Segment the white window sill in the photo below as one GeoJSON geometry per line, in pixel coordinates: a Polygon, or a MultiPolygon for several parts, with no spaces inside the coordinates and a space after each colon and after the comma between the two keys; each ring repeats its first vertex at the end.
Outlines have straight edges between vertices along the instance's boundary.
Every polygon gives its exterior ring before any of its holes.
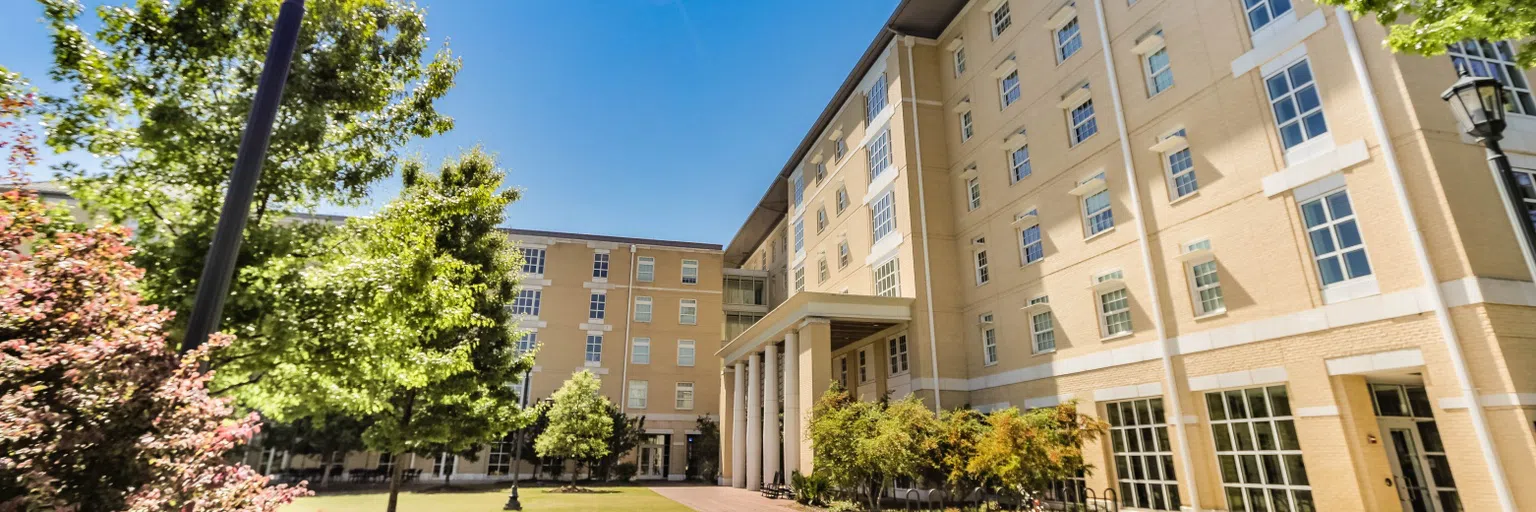
{"type": "Polygon", "coordinates": [[[1105,337],[1101,337],[1101,342],[1108,342],[1124,338],[1128,338],[1134,336],[1134,330],[1129,332],[1124,332],[1112,335],[1105,337]]]}
{"type": "Polygon", "coordinates": [[[1224,307],[1220,309],[1202,314],[1194,317],[1193,320],[1197,322],[1225,316],[1227,315],[1228,310],[1224,307]]]}
{"type": "Polygon", "coordinates": [[[589,319],[588,323],[593,324],[601,325],[604,324],[604,320],[601,318],[589,318],[589,319]]]}
{"type": "Polygon", "coordinates": [[[1323,300],[1325,304],[1334,304],[1370,296],[1379,295],[1380,291],[1377,279],[1372,275],[1332,284],[1322,289],[1323,300]]]}
{"type": "Polygon", "coordinates": [[[1170,200],[1169,203],[1170,206],[1176,205],[1187,201],[1199,195],[1199,190],[1197,189],[1183,196],[1170,200]]]}
{"type": "Polygon", "coordinates": [[[584,366],[589,368],[596,367],[601,367],[601,362],[586,361],[585,360],[584,365],[584,366]]]}
{"type": "Polygon", "coordinates": [[[990,367],[997,366],[999,363],[996,361],[995,361],[988,363],[984,362],[984,367],[990,367]]]}
{"type": "Polygon", "coordinates": [[[1043,351],[1034,352],[1031,357],[1035,357],[1051,355],[1057,353],[1055,348],[1049,350],[1043,351]]]}
{"type": "Polygon", "coordinates": [[[1038,265],[1042,260],[1043,262],[1043,257],[1034,261],[1024,263],[1018,266],[1021,270],[1031,266],[1038,265]]]}
{"type": "Polygon", "coordinates": [[[1112,226],[1104,230],[1089,236],[1084,239],[1084,243],[1104,236],[1115,231],[1116,227],[1112,226]]]}

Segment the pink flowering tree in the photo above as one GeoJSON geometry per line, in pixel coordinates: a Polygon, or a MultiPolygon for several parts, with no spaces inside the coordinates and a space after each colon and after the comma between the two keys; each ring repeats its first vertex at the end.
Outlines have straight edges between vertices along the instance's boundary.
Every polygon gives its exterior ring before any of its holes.
{"type": "Polygon", "coordinates": [[[211,375],[197,370],[210,349],[229,344],[230,337],[216,337],[205,349],[182,356],[170,348],[163,332],[171,313],[143,303],[134,287],[144,273],[129,262],[132,251],[124,242],[128,232],[116,225],[85,229],[26,189],[21,167],[34,163],[25,126],[18,121],[31,105],[30,96],[6,93],[4,76],[0,78],[0,147],[8,153],[5,177],[0,179],[0,510],[120,511],[272,511],[308,492],[302,487],[268,486],[268,480],[247,466],[230,464],[227,456],[258,432],[258,416],[236,417],[228,401],[211,397],[205,387],[211,375]]]}

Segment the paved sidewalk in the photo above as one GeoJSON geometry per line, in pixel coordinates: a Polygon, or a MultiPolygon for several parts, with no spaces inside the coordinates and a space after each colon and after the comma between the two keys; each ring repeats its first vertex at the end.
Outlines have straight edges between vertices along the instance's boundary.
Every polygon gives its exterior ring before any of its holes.
{"type": "Polygon", "coordinates": [[[795,512],[798,510],[791,507],[792,500],[772,500],[763,497],[757,492],[725,486],[658,486],[648,488],[654,492],[700,512],[795,512]]]}

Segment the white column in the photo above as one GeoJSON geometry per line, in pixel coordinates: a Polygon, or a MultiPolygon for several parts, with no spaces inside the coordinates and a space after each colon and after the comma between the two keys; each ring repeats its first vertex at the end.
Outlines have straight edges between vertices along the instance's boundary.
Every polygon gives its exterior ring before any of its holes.
{"type": "Polygon", "coordinates": [[[773,482],[775,474],[779,472],[780,433],[778,393],[778,368],[777,348],[775,344],[769,344],[765,350],[764,416],[762,425],[763,431],[763,441],[762,476],[765,482],[773,482]]]}
{"type": "Polygon", "coordinates": [[[761,430],[763,410],[761,406],[762,391],[761,380],[761,359],[759,354],[754,353],[749,355],[747,393],[746,457],[746,489],[754,491],[760,490],[761,480],[762,430],[761,430]]]}
{"type": "Polygon", "coordinates": [[[734,488],[744,488],[746,484],[746,468],[747,464],[745,455],[747,422],[746,414],[747,408],[745,399],[746,395],[746,375],[747,371],[745,363],[737,362],[734,366],[734,390],[732,440],[731,483],[734,488]]]}
{"type": "Polygon", "coordinates": [[[784,428],[784,469],[787,480],[789,475],[799,467],[800,443],[802,438],[799,413],[799,393],[800,381],[798,369],[799,350],[797,332],[792,329],[786,334],[785,343],[784,368],[784,395],[785,399],[783,424],[784,428]]]}

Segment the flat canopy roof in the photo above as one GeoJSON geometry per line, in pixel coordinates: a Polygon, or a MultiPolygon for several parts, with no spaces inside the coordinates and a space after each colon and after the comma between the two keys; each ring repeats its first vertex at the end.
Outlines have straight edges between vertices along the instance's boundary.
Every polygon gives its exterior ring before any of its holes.
{"type": "Polygon", "coordinates": [[[899,34],[934,39],[940,35],[964,6],[968,0],[903,0],[880,30],[783,167],[725,250],[726,266],[740,266],[762,242],[788,209],[785,179],[792,173],[797,163],[803,159],[843,105],[853,94],[857,85],[872,66],[884,48],[899,34]]]}
{"type": "Polygon", "coordinates": [[[509,228],[500,228],[503,232],[514,235],[582,240],[641,245],[672,247],[703,250],[718,251],[723,248],[718,244],[628,237],[552,231],[509,228]]]}
{"type": "Polygon", "coordinates": [[[873,335],[889,327],[911,320],[911,307],[916,299],[900,297],[885,297],[814,292],[800,292],[792,296],[746,330],[722,346],[716,353],[728,365],[756,351],[759,347],[782,340],[786,331],[811,318],[828,319],[832,324],[831,346],[834,350],[873,335]]]}

